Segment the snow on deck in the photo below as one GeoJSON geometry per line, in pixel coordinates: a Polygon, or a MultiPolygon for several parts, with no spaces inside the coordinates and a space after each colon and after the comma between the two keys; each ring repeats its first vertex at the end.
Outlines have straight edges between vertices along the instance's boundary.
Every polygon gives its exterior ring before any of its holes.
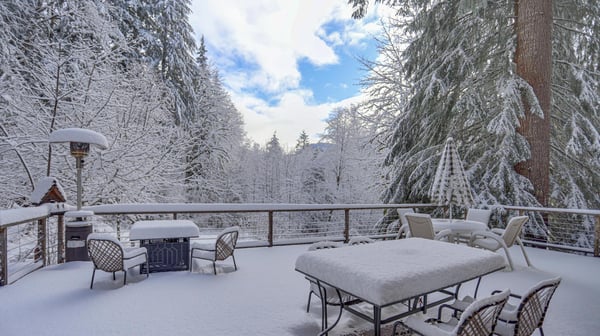
{"type": "MultiPolygon", "coordinates": [[[[78,336],[83,335],[174,335],[183,336],[210,335],[313,336],[318,334],[320,325],[320,303],[313,298],[310,313],[306,313],[309,284],[303,275],[294,270],[295,259],[307,250],[307,245],[281,247],[240,249],[236,250],[237,272],[230,260],[217,263],[218,276],[212,275],[212,263],[196,261],[199,272],[171,272],[153,273],[147,278],[136,271],[129,272],[127,286],[122,285],[122,273],[117,272],[117,279],[113,282],[111,273],[97,271],[93,290],[89,289],[92,270],[92,262],[73,262],[47,267],[37,271],[8,286],[0,287],[0,335],[78,336]]],[[[509,288],[516,293],[522,293],[541,280],[560,275],[562,282],[552,300],[544,325],[546,335],[588,336],[597,334],[600,324],[597,314],[600,309],[600,259],[527,247],[527,252],[536,268],[527,268],[518,247],[510,248],[517,269],[513,272],[499,271],[484,277],[479,290],[480,295],[489,294],[493,289],[509,288]]],[[[372,330],[372,325],[344,311],[341,322],[330,335],[347,335],[356,331],[372,330]]],[[[462,285],[460,295],[473,294],[475,281],[462,285]]],[[[336,318],[336,311],[333,307],[330,311],[330,324],[336,318]]],[[[368,313],[372,311],[369,306],[354,306],[368,313]]],[[[437,313],[437,309],[430,309],[431,314],[437,313]]]]}

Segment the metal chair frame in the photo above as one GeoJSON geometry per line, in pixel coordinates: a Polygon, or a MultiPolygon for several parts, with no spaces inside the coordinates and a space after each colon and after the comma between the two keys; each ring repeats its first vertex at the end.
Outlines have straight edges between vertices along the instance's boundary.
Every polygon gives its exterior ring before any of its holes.
{"type": "Polygon", "coordinates": [[[427,336],[431,334],[438,334],[440,330],[434,326],[444,324],[455,327],[446,335],[461,336],[487,336],[493,334],[500,314],[509,297],[510,291],[507,289],[500,293],[486,299],[475,301],[469,305],[458,321],[452,318],[449,322],[444,322],[438,319],[429,319],[425,321],[419,321],[416,325],[410,321],[399,321],[394,324],[392,335],[397,335],[397,327],[402,326],[405,330],[408,329],[420,335],[427,336]],[[431,327],[426,323],[432,323],[431,327]],[[431,331],[428,334],[427,330],[431,331]],[[421,330],[414,330],[417,328],[421,330]]]}
{"type": "Polygon", "coordinates": [[[131,255],[125,256],[126,255],[124,247],[113,238],[106,237],[106,238],[91,236],[87,241],[87,245],[88,253],[94,266],[90,287],[92,289],[96,270],[99,269],[108,272],[112,272],[113,276],[113,280],[116,280],[116,271],[123,271],[124,273],[123,285],[125,285],[127,280],[127,270],[136,266],[139,266],[145,263],[148,270],[148,256],[146,248],[138,248],[139,252],[131,255]],[[126,270],[126,261],[139,257],[139,256],[144,255],[144,261],[142,262],[131,265],[126,270]]]}
{"type": "Polygon", "coordinates": [[[212,261],[214,274],[216,275],[216,261],[221,261],[225,260],[231,256],[233,260],[234,268],[237,271],[237,266],[234,254],[240,229],[237,225],[223,230],[217,237],[214,244],[214,247],[206,248],[192,245],[190,253],[190,273],[193,269],[193,259],[199,259],[212,261]],[[194,250],[206,252],[215,252],[210,258],[199,256],[194,256],[194,250]]]}

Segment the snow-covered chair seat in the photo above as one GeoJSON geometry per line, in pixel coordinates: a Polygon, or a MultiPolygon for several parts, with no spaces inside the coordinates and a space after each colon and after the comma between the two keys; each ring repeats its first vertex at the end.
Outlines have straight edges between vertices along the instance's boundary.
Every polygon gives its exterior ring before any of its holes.
{"type": "Polygon", "coordinates": [[[208,243],[194,242],[191,246],[191,252],[190,273],[193,269],[193,259],[200,259],[212,261],[214,274],[217,275],[216,266],[216,261],[223,261],[232,256],[235,271],[237,267],[234,254],[240,229],[240,226],[233,226],[225,229],[219,234],[214,242],[207,244],[208,243]]]}
{"type": "Polygon", "coordinates": [[[469,221],[474,221],[481,222],[487,225],[489,224],[490,216],[491,218],[491,213],[492,211],[488,209],[480,209],[470,208],[467,210],[467,214],[465,219],[469,221]]]}
{"type": "MultiPolygon", "coordinates": [[[[489,222],[491,215],[492,211],[488,209],[482,209],[468,208],[465,220],[468,221],[474,221],[482,223],[489,227],[489,222]]],[[[457,236],[458,242],[460,242],[468,244],[471,238],[471,234],[458,234],[457,236]]]]}
{"type": "Polygon", "coordinates": [[[505,229],[493,229],[490,231],[479,231],[473,232],[469,245],[486,249],[493,251],[498,251],[501,247],[504,251],[510,267],[512,271],[514,267],[508,248],[517,243],[520,247],[528,266],[532,266],[521,241],[519,237],[523,226],[527,222],[528,218],[527,216],[517,216],[511,218],[505,229]]]}
{"type": "Polygon", "coordinates": [[[429,319],[425,320],[416,316],[410,316],[404,321],[395,322],[393,330],[393,335],[397,335],[397,329],[401,326],[424,336],[476,336],[491,335],[494,333],[500,313],[509,298],[510,291],[507,289],[499,293],[475,301],[470,304],[461,315],[459,320],[453,317],[448,321],[444,322],[438,319],[429,319]]]}
{"type": "Polygon", "coordinates": [[[439,240],[447,239],[451,234],[451,230],[448,229],[440,231],[439,233],[435,234],[430,214],[411,213],[407,213],[405,216],[407,220],[410,234],[410,237],[422,238],[426,239],[439,240]]]}
{"type": "Polygon", "coordinates": [[[123,284],[126,285],[127,275],[127,270],[136,266],[146,263],[146,269],[149,270],[148,263],[147,249],[145,247],[131,248],[123,247],[121,243],[114,237],[110,234],[102,233],[91,233],[87,239],[87,247],[90,258],[94,266],[90,287],[92,290],[96,268],[104,271],[113,273],[113,280],[116,280],[116,271],[124,271],[124,277],[123,284]]]}

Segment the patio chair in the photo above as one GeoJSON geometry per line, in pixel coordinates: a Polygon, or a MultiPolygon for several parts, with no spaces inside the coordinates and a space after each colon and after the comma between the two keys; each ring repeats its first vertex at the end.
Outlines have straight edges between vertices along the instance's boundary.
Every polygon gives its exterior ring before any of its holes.
{"type": "Polygon", "coordinates": [[[123,271],[124,275],[123,284],[126,284],[128,269],[146,263],[146,269],[149,270],[147,250],[145,247],[131,248],[124,247],[116,238],[109,234],[103,233],[91,233],[87,239],[87,250],[94,267],[90,287],[92,290],[96,268],[104,271],[113,273],[113,280],[116,280],[116,271],[123,271]]]}
{"type": "Polygon", "coordinates": [[[485,225],[489,225],[489,221],[491,216],[491,210],[485,209],[479,209],[469,208],[467,211],[466,220],[481,222],[487,224],[485,225]]]}
{"type": "Polygon", "coordinates": [[[485,336],[492,335],[496,327],[499,315],[507,301],[510,291],[507,289],[499,293],[475,301],[470,304],[461,315],[459,319],[452,317],[446,323],[436,318],[424,320],[415,316],[408,317],[405,321],[395,322],[392,335],[397,335],[397,328],[401,326],[424,336],[485,336]]]}
{"type": "Polygon", "coordinates": [[[469,245],[486,249],[493,251],[497,251],[501,248],[504,250],[510,269],[513,270],[514,266],[508,249],[517,243],[520,247],[528,266],[532,266],[521,241],[519,237],[523,226],[527,222],[528,218],[527,216],[518,216],[511,218],[505,229],[499,229],[495,228],[490,231],[479,231],[473,232],[469,245]]]}
{"type": "MultiPolygon", "coordinates": [[[[503,336],[528,336],[533,334],[536,329],[539,329],[541,335],[544,335],[542,326],[551,299],[561,281],[560,277],[544,280],[531,287],[524,295],[519,295],[511,293],[509,298],[515,298],[520,300],[517,306],[507,302],[499,316],[495,334],[503,336]]],[[[455,312],[462,312],[473,301],[473,297],[466,297],[461,300],[457,300],[450,305],[443,305],[440,309],[440,316],[442,308],[446,307],[455,310],[455,312]]],[[[495,291],[492,294],[499,292],[495,291]]]]}
{"type": "MultiPolygon", "coordinates": [[[[327,305],[340,306],[340,298],[337,294],[335,288],[321,283],[321,285],[327,305]]],[[[320,241],[309,246],[308,250],[313,251],[323,249],[339,248],[345,245],[341,243],[332,241],[320,241]]],[[[317,283],[313,278],[305,277],[310,283],[307,306],[306,311],[309,312],[312,294],[320,299],[322,299],[321,292],[317,283]]],[[[341,298],[344,305],[348,305],[358,303],[358,299],[346,293],[341,292],[341,298]]],[[[322,318],[326,320],[327,316],[327,312],[326,310],[322,312],[322,318]]]]}
{"type": "MultiPolygon", "coordinates": [[[[468,208],[465,220],[470,221],[474,221],[478,222],[483,223],[487,226],[489,226],[489,222],[491,215],[491,210],[486,209],[482,209],[468,208]]],[[[459,242],[468,244],[471,238],[471,234],[459,234],[456,238],[459,242]]]]}
{"type": "Polygon", "coordinates": [[[510,295],[521,300],[517,307],[508,303],[500,314],[498,328],[496,334],[503,336],[525,336],[532,335],[535,329],[539,329],[541,335],[545,336],[542,328],[545,316],[551,299],[561,281],[560,277],[546,280],[540,282],[531,288],[523,296],[515,295],[510,295]]]}
{"type": "Polygon", "coordinates": [[[435,234],[431,218],[429,214],[411,213],[406,213],[406,217],[410,234],[411,237],[415,237],[429,239],[439,240],[443,239],[447,239],[451,232],[450,230],[443,230],[436,234],[435,234]]]}
{"type": "Polygon", "coordinates": [[[401,208],[403,209],[398,209],[397,212],[399,217],[399,221],[400,225],[396,239],[399,239],[408,235],[408,222],[406,216],[406,214],[410,214],[415,213],[414,209],[410,208],[401,208]]]}
{"type": "Polygon", "coordinates": [[[351,237],[348,242],[348,245],[352,246],[353,245],[358,245],[374,243],[376,241],[366,236],[353,236],[355,237],[351,237]]]}
{"type": "Polygon", "coordinates": [[[214,242],[208,243],[195,242],[191,244],[190,261],[190,272],[193,272],[193,259],[200,259],[212,261],[214,274],[217,275],[216,266],[216,261],[223,261],[232,256],[235,271],[237,269],[237,265],[235,259],[234,253],[240,229],[239,226],[234,226],[225,229],[219,234],[214,242]]]}

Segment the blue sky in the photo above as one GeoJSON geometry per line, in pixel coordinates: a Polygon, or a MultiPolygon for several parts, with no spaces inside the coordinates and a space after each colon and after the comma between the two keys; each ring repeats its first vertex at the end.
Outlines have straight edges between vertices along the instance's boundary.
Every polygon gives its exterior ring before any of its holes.
{"type": "Polygon", "coordinates": [[[243,116],[248,138],[263,146],[275,131],[282,144],[292,148],[301,132],[305,130],[314,143],[325,128],[325,119],[334,108],[357,102],[361,99],[359,81],[365,75],[357,58],[362,57],[373,59],[377,56],[373,37],[380,32],[379,20],[383,10],[371,7],[369,16],[361,20],[351,20],[351,9],[346,0],[193,0],[190,21],[198,39],[204,34],[209,59],[217,68],[234,103],[243,116]]]}

